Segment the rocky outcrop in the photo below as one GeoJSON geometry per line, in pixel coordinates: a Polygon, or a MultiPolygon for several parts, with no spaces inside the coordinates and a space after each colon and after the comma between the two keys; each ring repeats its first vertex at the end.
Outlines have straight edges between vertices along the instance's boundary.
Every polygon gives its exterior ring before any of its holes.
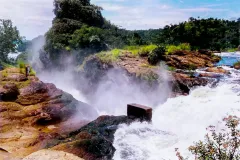
{"type": "Polygon", "coordinates": [[[131,119],[126,116],[116,116],[118,117],[110,116],[102,116],[90,123],[80,129],[69,134],[65,136],[59,136],[59,138],[54,140],[55,141],[49,141],[48,146],[51,150],[63,151],[69,153],[70,153],[87,160],[95,160],[112,159],[113,155],[114,155],[115,149],[113,146],[114,134],[120,124],[129,124],[135,120],[131,119]]]}
{"type": "MultiPolygon", "coordinates": [[[[69,94],[56,88],[55,85],[41,82],[34,76],[26,77],[19,68],[8,68],[0,72],[0,144],[0,149],[14,157],[21,158],[40,149],[45,147],[47,141],[55,138],[64,128],[61,128],[62,124],[70,120],[77,112],[78,116],[78,119],[89,117],[97,117],[96,111],[90,106],[76,100],[69,94]]],[[[0,159],[2,158],[0,154],[0,159]]]]}
{"type": "Polygon", "coordinates": [[[236,69],[240,69],[240,62],[236,63],[235,63],[233,67],[236,69]]]}
{"type": "Polygon", "coordinates": [[[197,77],[192,77],[188,75],[187,74],[174,72],[175,73],[172,73],[174,78],[173,79],[172,83],[173,87],[173,94],[179,94],[184,95],[189,94],[190,90],[195,87],[200,86],[206,86],[211,80],[205,78],[197,77]]]}
{"type": "Polygon", "coordinates": [[[165,57],[166,64],[170,66],[174,67],[178,69],[188,69],[193,70],[199,68],[209,67],[213,67],[216,62],[220,61],[221,58],[212,54],[211,52],[205,51],[196,52],[194,51],[178,51],[174,53],[165,57]]]}
{"type": "Polygon", "coordinates": [[[84,160],[80,158],[71,154],[64,152],[60,151],[48,150],[42,150],[37,152],[36,152],[24,158],[23,160],[84,160]]]}
{"type": "MultiPolygon", "coordinates": [[[[94,92],[94,88],[98,88],[98,82],[108,81],[103,79],[108,72],[114,70],[115,76],[118,72],[123,76],[129,77],[129,83],[131,82],[135,84],[144,85],[145,91],[153,89],[154,90],[159,84],[160,79],[162,78],[160,72],[164,69],[160,69],[160,66],[153,66],[149,64],[146,57],[138,57],[134,56],[130,53],[127,52],[119,57],[119,59],[111,63],[106,63],[101,61],[96,55],[87,58],[82,66],[81,65],[82,72],[80,72],[79,76],[85,75],[87,80],[85,85],[79,88],[89,94],[90,89],[90,96],[94,92]],[[149,85],[151,87],[145,87],[149,85]]],[[[165,56],[164,60],[169,66],[191,70],[198,68],[210,66],[214,66],[214,63],[220,59],[219,57],[215,57],[211,53],[207,51],[203,53],[196,52],[192,52],[178,51],[173,55],[169,55],[165,56]]],[[[173,71],[168,71],[169,73],[167,80],[170,86],[172,86],[173,95],[184,94],[188,94],[191,88],[198,86],[205,86],[210,80],[205,78],[205,75],[198,77],[191,76],[190,74],[180,73],[173,71]]],[[[222,71],[220,68],[218,71],[222,71]]],[[[211,78],[216,78],[215,76],[211,78]]]]}
{"type": "Polygon", "coordinates": [[[206,69],[206,72],[216,73],[225,74],[230,74],[230,72],[226,70],[221,67],[210,67],[206,69]]]}

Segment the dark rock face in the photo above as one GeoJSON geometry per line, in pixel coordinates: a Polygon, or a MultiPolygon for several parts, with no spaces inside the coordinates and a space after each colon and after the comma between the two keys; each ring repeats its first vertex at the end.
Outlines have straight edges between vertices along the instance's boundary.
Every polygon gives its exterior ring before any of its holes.
{"type": "Polygon", "coordinates": [[[17,98],[19,94],[19,91],[17,87],[14,83],[9,83],[5,85],[1,88],[0,89],[0,101],[15,101],[17,98]]]}
{"type": "Polygon", "coordinates": [[[174,92],[182,94],[189,94],[189,93],[192,87],[193,88],[199,86],[206,86],[209,82],[210,84],[211,80],[205,78],[197,77],[191,77],[185,74],[181,73],[173,73],[173,75],[174,79],[172,83],[173,91],[174,92]]]}
{"type": "Polygon", "coordinates": [[[145,106],[137,104],[128,104],[127,107],[127,114],[130,119],[132,117],[138,119],[141,121],[146,121],[150,122],[152,119],[152,108],[145,106]]]}
{"type": "Polygon", "coordinates": [[[51,149],[63,151],[74,154],[84,159],[89,160],[95,160],[112,159],[113,155],[114,155],[115,149],[113,146],[114,134],[120,124],[129,124],[135,120],[131,119],[126,116],[116,116],[118,117],[110,116],[101,116],[101,117],[83,127],[82,128],[67,135],[67,137],[63,138],[65,136],[60,136],[57,140],[53,141],[48,144],[48,148],[53,148],[51,149]]]}

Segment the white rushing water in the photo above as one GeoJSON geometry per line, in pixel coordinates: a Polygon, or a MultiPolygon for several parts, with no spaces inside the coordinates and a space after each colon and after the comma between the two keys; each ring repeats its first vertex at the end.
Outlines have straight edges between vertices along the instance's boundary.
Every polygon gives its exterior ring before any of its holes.
{"type": "Polygon", "coordinates": [[[224,126],[223,119],[229,115],[240,116],[240,71],[235,70],[227,67],[223,67],[231,72],[231,75],[223,78],[216,88],[204,87],[199,87],[192,91],[188,96],[184,96],[168,99],[168,101],[163,104],[156,107],[153,114],[152,124],[142,123],[134,123],[129,126],[125,125],[120,126],[120,127],[115,134],[114,146],[116,150],[113,160],[176,160],[177,158],[175,150],[177,147],[184,157],[189,157],[190,160],[194,159],[188,150],[188,147],[200,140],[204,140],[204,135],[209,132],[205,129],[211,125],[220,130],[224,126]]]}

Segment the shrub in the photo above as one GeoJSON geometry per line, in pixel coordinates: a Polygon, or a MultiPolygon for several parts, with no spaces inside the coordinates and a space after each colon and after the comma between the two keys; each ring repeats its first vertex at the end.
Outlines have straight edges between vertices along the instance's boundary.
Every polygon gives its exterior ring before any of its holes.
{"type": "Polygon", "coordinates": [[[233,65],[235,69],[240,69],[240,61],[238,62],[237,62],[233,65]]]}
{"type": "MultiPolygon", "coordinates": [[[[207,134],[205,137],[205,141],[200,141],[189,147],[189,151],[195,156],[195,159],[200,160],[239,160],[240,158],[240,130],[238,126],[239,124],[239,118],[235,116],[228,116],[230,117],[224,119],[225,122],[226,120],[226,125],[228,129],[229,130],[224,130],[220,133],[215,132],[215,127],[211,126],[209,127],[211,134],[207,134]]],[[[185,159],[181,156],[180,152],[177,152],[177,157],[180,159],[178,160],[182,160],[185,159]]]]}
{"type": "Polygon", "coordinates": [[[171,66],[168,66],[168,70],[171,71],[176,71],[176,68],[171,66]]]}
{"type": "Polygon", "coordinates": [[[237,48],[231,48],[227,49],[227,52],[235,52],[239,49],[237,48]]]}
{"type": "Polygon", "coordinates": [[[148,56],[148,54],[149,54],[158,47],[155,45],[149,45],[147,46],[142,46],[139,50],[138,52],[139,56],[146,57],[144,56],[148,56]]]}
{"type": "Polygon", "coordinates": [[[164,46],[159,46],[159,47],[155,49],[150,53],[149,52],[148,58],[148,62],[153,65],[156,65],[162,58],[163,60],[163,56],[165,55],[165,52],[166,50],[164,46]]]}
{"type": "Polygon", "coordinates": [[[179,45],[179,47],[181,50],[190,51],[191,49],[191,47],[189,43],[183,43],[179,45]]]}
{"type": "Polygon", "coordinates": [[[111,63],[115,61],[117,61],[120,56],[122,51],[118,49],[115,49],[111,51],[105,51],[101,52],[96,55],[103,63],[111,63]]]}
{"type": "Polygon", "coordinates": [[[171,54],[175,52],[180,50],[180,48],[174,45],[170,45],[166,47],[167,53],[167,54],[171,54]]]}
{"type": "Polygon", "coordinates": [[[32,69],[34,68],[31,68],[30,71],[29,75],[32,76],[36,76],[36,72],[32,69]]]}
{"type": "Polygon", "coordinates": [[[19,61],[17,62],[20,69],[23,68],[25,68],[25,64],[24,61],[19,61]]]}
{"type": "Polygon", "coordinates": [[[166,47],[167,53],[168,54],[172,54],[177,51],[182,51],[182,50],[186,51],[190,51],[191,49],[191,48],[190,44],[187,43],[183,43],[177,46],[173,45],[169,45],[166,47]]]}
{"type": "Polygon", "coordinates": [[[130,52],[135,56],[140,56],[144,57],[149,55],[147,54],[150,54],[153,50],[157,48],[157,46],[155,45],[147,45],[143,46],[126,46],[125,45],[124,50],[126,50],[130,52]]]}

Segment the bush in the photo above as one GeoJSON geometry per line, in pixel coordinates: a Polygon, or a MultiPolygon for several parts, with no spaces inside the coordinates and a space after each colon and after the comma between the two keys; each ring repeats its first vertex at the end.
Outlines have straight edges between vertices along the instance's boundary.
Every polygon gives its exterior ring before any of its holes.
{"type": "Polygon", "coordinates": [[[177,51],[190,51],[191,49],[191,48],[190,44],[186,43],[183,43],[177,46],[173,45],[169,45],[165,48],[167,48],[167,54],[172,54],[177,51]]]}
{"type": "Polygon", "coordinates": [[[20,69],[25,68],[25,62],[20,60],[17,62],[20,69]]]}
{"type": "MultiPolygon", "coordinates": [[[[228,131],[224,130],[220,133],[216,133],[215,128],[212,126],[209,127],[211,132],[211,135],[207,134],[205,137],[205,142],[201,141],[197,142],[194,146],[189,146],[189,150],[195,157],[195,159],[200,160],[239,160],[240,158],[240,131],[238,127],[239,123],[239,118],[235,116],[228,116],[230,117],[224,119],[225,122],[226,120],[226,126],[228,127],[228,131]]],[[[177,152],[177,156],[180,160],[184,160],[184,159],[179,152],[177,152]]]]}
{"type": "Polygon", "coordinates": [[[134,56],[138,56],[145,57],[149,55],[147,54],[150,54],[153,50],[157,48],[157,46],[155,45],[147,45],[145,46],[126,46],[125,45],[124,50],[131,52],[134,56]]]}
{"type": "Polygon", "coordinates": [[[159,47],[153,50],[148,56],[148,62],[153,65],[156,65],[160,60],[164,58],[165,52],[166,50],[164,46],[159,46],[159,47]]]}
{"type": "Polygon", "coordinates": [[[118,59],[122,53],[122,51],[118,49],[115,49],[111,51],[103,51],[97,54],[96,56],[104,63],[111,63],[118,60],[118,59]]]}

